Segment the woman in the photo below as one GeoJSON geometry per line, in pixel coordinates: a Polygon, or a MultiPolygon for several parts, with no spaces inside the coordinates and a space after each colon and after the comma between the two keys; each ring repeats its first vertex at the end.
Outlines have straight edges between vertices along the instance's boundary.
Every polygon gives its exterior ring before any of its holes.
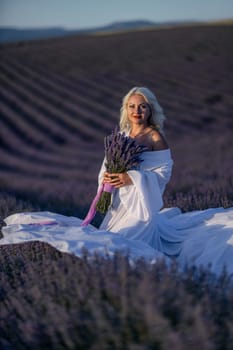
{"type": "Polygon", "coordinates": [[[143,161],[139,170],[131,170],[125,173],[120,174],[116,173],[112,174],[105,172],[104,162],[99,175],[99,182],[108,183],[115,187],[111,208],[106,215],[100,229],[106,230],[120,234],[127,238],[132,239],[140,240],[145,242],[152,247],[169,255],[177,255],[178,242],[180,243],[180,236],[177,243],[174,239],[173,249],[162,242],[161,237],[158,233],[158,214],[163,204],[162,196],[166,185],[170,178],[173,163],[167,142],[164,137],[163,128],[163,124],[165,117],[162,109],[158,103],[156,98],[149,89],[142,87],[135,87],[124,97],[121,109],[120,128],[124,132],[138,143],[145,146],[148,150],[143,153],[143,161]]]}
{"type": "Polygon", "coordinates": [[[214,272],[220,274],[225,265],[229,273],[233,275],[233,208],[226,210],[221,208],[198,211],[182,214],[178,208],[162,209],[163,203],[163,193],[166,185],[170,179],[173,163],[170,150],[163,131],[164,114],[155,96],[149,89],[142,87],[135,87],[124,97],[121,109],[120,130],[124,132],[138,143],[145,146],[146,150],[142,155],[143,161],[138,170],[130,170],[122,174],[106,172],[104,160],[99,175],[99,188],[103,182],[111,184],[114,188],[111,206],[98,230],[91,225],[83,226],[82,220],[48,212],[14,214],[4,220],[7,226],[2,229],[4,238],[0,240],[0,244],[17,243],[28,240],[39,240],[46,241],[62,251],[71,252],[80,256],[84,247],[91,252],[97,251],[110,254],[117,250],[128,253],[133,258],[143,257],[151,261],[158,257],[175,257],[181,265],[189,263],[207,266],[211,263],[214,272]]]}

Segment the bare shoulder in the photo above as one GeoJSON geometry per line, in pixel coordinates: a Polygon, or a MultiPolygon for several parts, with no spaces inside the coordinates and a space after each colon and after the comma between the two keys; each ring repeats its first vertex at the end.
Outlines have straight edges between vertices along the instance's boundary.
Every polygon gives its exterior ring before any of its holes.
{"type": "Polygon", "coordinates": [[[162,134],[157,130],[156,129],[152,129],[150,133],[151,139],[151,146],[152,150],[162,150],[170,148],[166,140],[162,134]]]}

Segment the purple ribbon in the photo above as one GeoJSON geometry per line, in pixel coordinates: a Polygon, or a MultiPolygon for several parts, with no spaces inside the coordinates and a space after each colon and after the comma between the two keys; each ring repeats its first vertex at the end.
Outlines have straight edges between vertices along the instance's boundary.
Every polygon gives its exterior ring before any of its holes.
{"type": "Polygon", "coordinates": [[[107,183],[103,184],[102,184],[100,188],[92,202],[89,210],[86,216],[81,225],[82,226],[86,226],[91,222],[95,215],[97,210],[96,211],[96,206],[101,196],[102,192],[107,192],[112,193],[114,188],[113,186],[107,183]]]}

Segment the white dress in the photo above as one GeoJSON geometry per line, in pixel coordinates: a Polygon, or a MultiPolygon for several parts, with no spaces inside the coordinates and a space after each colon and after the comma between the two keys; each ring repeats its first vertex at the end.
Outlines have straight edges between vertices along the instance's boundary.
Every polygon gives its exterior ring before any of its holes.
{"type": "MultiPolygon", "coordinates": [[[[28,241],[44,241],[64,252],[69,252],[81,257],[84,247],[91,253],[95,252],[112,255],[116,250],[128,255],[132,260],[142,257],[151,262],[155,262],[159,258],[164,258],[175,257],[182,268],[187,264],[201,265],[207,267],[211,264],[211,270],[220,275],[225,266],[229,274],[233,274],[233,209],[214,208],[201,211],[194,211],[184,214],[177,208],[167,208],[160,210],[163,206],[163,193],[171,175],[173,163],[169,149],[160,151],[149,151],[143,153],[143,160],[139,170],[130,170],[128,173],[134,185],[125,186],[113,192],[111,206],[99,229],[91,225],[81,227],[82,220],[74,217],[69,217],[54,213],[46,212],[17,213],[10,216],[5,219],[6,226],[1,229],[4,237],[0,240],[0,244],[18,243],[28,241]]],[[[99,185],[101,182],[105,168],[103,163],[99,175],[99,185]]]]}

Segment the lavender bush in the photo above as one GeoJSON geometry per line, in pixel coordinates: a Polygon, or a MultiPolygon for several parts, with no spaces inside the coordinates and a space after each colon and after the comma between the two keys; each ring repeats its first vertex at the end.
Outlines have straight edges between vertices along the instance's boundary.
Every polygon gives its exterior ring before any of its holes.
{"type": "Polygon", "coordinates": [[[230,350],[232,345],[233,315],[232,311],[233,295],[233,284],[224,273],[218,279],[207,270],[188,268],[181,275],[175,263],[168,267],[163,260],[152,266],[148,264],[142,259],[137,261],[133,268],[130,264],[128,258],[116,253],[113,259],[96,255],[91,261],[85,251],[81,259],[66,253],[62,253],[43,242],[29,242],[25,244],[0,246],[0,348],[9,350],[42,349],[66,350],[71,349],[169,349],[180,350],[191,349],[230,350]]]}

